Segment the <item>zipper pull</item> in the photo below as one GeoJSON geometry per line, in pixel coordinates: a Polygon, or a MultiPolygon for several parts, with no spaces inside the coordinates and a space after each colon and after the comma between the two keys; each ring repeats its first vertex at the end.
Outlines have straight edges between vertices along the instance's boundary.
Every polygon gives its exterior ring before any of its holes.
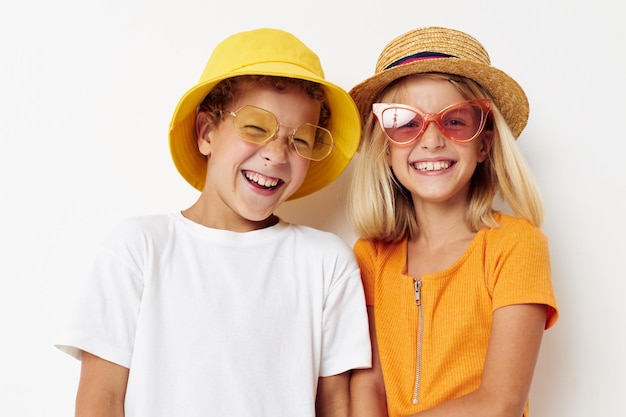
{"type": "Polygon", "coordinates": [[[415,297],[415,301],[417,306],[421,305],[421,291],[422,281],[420,280],[414,279],[414,285],[415,297]]]}

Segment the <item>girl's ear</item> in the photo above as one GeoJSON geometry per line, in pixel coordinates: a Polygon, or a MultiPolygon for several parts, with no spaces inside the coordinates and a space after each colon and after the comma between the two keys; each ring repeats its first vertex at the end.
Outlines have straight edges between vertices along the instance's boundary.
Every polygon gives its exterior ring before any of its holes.
{"type": "Polygon", "coordinates": [[[480,138],[481,142],[481,145],[478,151],[479,156],[478,161],[483,162],[488,158],[494,139],[494,130],[485,130],[480,138]]]}
{"type": "Polygon", "coordinates": [[[210,120],[206,112],[199,112],[196,117],[195,123],[195,127],[197,139],[198,148],[201,153],[206,156],[210,155],[210,150],[211,140],[210,136],[212,124],[211,125],[210,120]]]}

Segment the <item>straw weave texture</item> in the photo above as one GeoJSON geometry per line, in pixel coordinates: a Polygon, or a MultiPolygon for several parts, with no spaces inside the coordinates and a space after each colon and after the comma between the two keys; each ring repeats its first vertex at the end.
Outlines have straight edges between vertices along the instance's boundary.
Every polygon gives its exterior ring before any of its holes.
{"type": "Polygon", "coordinates": [[[414,30],[397,37],[387,44],[379,56],[374,75],[352,88],[350,94],[355,101],[363,121],[371,112],[371,106],[386,86],[398,79],[408,75],[426,73],[447,73],[465,77],[474,80],[486,89],[503,115],[515,137],[518,137],[526,125],[529,114],[529,106],[527,98],[521,86],[507,74],[491,65],[490,57],[481,43],[469,35],[456,30],[438,27],[428,27],[414,30]],[[386,68],[397,61],[420,53],[435,53],[450,56],[422,59],[386,68]]]}
{"type": "Polygon", "coordinates": [[[462,32],[452,31],[442,28],[432,28],[418,37],[411,33],[407,33],[392,40],[379,56],[376,68],[376,73],[380,73],[390,64],[406,56],[407,51],[415,51],[444,52],[449,55],[459,58],[482,63],[486,65],[490,65],[490,59],[488,54],[484,47],[478,41],[462,32]]]}

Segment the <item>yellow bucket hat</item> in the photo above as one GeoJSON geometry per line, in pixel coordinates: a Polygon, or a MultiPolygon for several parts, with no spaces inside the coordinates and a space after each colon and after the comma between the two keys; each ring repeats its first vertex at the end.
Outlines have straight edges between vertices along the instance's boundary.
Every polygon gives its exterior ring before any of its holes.
{"type": "Polygon", "coordinates": [[[175,166],[184,179],[195,188],[202,191],[205,183],[207,158],[198,151],[195,127],[196,109],[203,99],[216,84],[225,79],[242,75],[259,75],[278,76],[301,79],[316,82],[322,85],[326,92],[331,114],[327,128],[331,131],[336,144],[330,155],[321,161],[312,161],[302,186],[291,196],[290,200],[308,195],[326,186],[335,180],[347,166],[354,155],[358,146],[361,128],[360,117],[355,104],[346,90],[325,80],[323,71],[318,56],[295,36],[282,30],[264,28],[238,33],[227,38],[217,45],[209,59],[198,83],[186,92],[177,105],[170,124],[169,139],[170,150],[175,166]]]}

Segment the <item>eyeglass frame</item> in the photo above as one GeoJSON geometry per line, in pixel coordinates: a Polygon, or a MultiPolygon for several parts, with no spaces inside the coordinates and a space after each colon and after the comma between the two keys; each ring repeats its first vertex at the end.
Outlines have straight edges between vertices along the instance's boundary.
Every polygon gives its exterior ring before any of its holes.
{"type": "Polygon", "coordinates": [[[413,143],[423,136],[431,122],[435,122],[442,135],[448,139],[458,143],[467,143],[472,141],[478,137],[483,131],[490,114],[493,109],[493,101],[488,98],[480,98],[458,102],[448,106],[436,113],[425,113],[418,109],[409,105],[397,103],[382,103],[380,102],[372,104],[372,112],[377,120],[382,131],[388,140],[397,145],[408,145],[413,143]],[[477,104],[482,112],[480,125],[475,134],[470,138],[465,140],[461,140],[450,137],[446,132],[441,123],[441,115],[454,107],[459,106],[464,104],[477,104]],[[384,111],[391,108],[398,108],[408,110],[421,116],[424,122],[418,134],[407,142],[401,142],[395,140],[388,135],[386,129],[383,124],[382,116],[384,111]]]}
{"type": "Polygon", "coordinates": [[[275,114],[270,111],[254,105],[245,105],[234,111],[224,110],[223,113],[233,116],[233,129],[239,137],[249,143],[260,145],[264,145],[277,138],[277,134],[281,126],[294,129],[287,137],[288,144],[292,146],[298,156],[311,161],[317,162],[321,161],[330,155],[335,145],[334,137],[332,135],[329,129],[310,123],[306,122],[294,128],[293,126],[280,123],[275,114]],[[259,142],[250,140],[240,135],[238,130],[235,124],[235,120],[241,110],[247,107],[260,110],[271,115],[276,123],[274,130],[268,137],[259,142]],[[330,139],[330,143],[322,143],[328,147],[328,152],[324,156],[317,158],[309,157],[301,154],[294,140],[295,134],[302,126],[307,126],[324,131],[330,139]]]}

